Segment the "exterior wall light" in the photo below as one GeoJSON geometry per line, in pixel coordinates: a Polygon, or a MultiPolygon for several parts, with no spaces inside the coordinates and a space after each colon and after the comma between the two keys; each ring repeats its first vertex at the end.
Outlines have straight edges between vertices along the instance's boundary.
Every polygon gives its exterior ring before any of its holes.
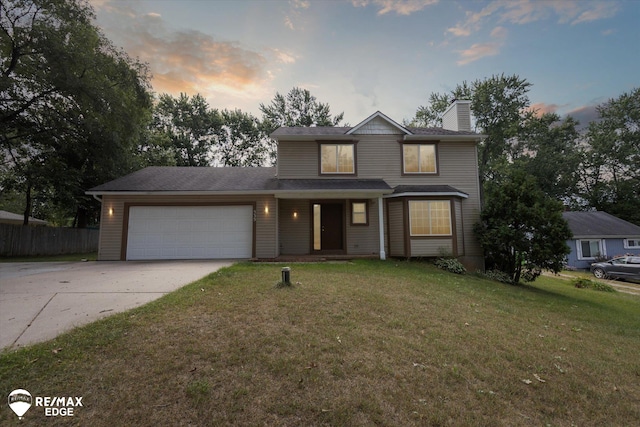
{"type": "Polygon", "coordinates": [[[296,219],[297,219],[298,215],[297,211],[294,211],[293,214],[293,218],[296,219]]]}
{"type": "Polygon", "coordinates": [[[113,216],[114,212],[114,211],[113,207],[109,207],[108,212],[109,216],[113,216]]]}
{"type": "Polygon", "coordinates": [[[268,204],[265,204],[265,206],[264,210],[265,214],[268,214],[269,212],[269,208],[268,204]]]}

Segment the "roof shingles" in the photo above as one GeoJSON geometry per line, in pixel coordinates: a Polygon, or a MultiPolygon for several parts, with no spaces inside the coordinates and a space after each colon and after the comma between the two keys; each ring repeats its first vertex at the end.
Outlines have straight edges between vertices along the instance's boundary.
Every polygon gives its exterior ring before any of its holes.
{"type": "Polygon", "coordinates": [[[626,238],[640,236],[640,226],[631,223],[609,214],[603,211],[591,211],[589,212],[564,212],[563,217],[567,222],[575,238],[578,237],[591,237],[595,238],[614,237],[626,238]]]}

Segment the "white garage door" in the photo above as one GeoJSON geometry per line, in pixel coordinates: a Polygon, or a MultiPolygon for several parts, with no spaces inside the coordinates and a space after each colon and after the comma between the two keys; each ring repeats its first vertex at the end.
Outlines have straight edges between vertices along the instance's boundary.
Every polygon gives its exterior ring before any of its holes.
{"type": "Polygon", "coordinates": [[[129,211],[127,250],[127,260],[186,259],[200,259],[251,258],[253,237],[253,206],[132,206],[129,211]]]}

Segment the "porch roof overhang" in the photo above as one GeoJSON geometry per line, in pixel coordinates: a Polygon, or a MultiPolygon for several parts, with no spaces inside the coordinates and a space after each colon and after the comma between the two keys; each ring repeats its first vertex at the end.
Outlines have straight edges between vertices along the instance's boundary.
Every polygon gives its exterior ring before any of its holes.
{"type": "Polygon", "coordinates": [[[393,193],[385,195],[384,198],[405,197],[417,197],[415,196],[424,197],[456,197],[464,199],[468,198],[469,194],[447,185],[401,185],[395,187],[393,193]]]}
{"type": "Polygon", "coordinates": [[[374,198],[381,197],[386,194],[390,194],[394,191],[384,180],[380,179],[278,179],[275,183],[275,187],[273,191],[275,198],[290,199],[328,198],[337,199],[374,198]]]}

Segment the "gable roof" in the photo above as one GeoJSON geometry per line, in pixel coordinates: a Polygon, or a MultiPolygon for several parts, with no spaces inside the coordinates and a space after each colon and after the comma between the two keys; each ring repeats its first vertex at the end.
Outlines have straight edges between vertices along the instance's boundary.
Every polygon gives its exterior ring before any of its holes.
{"type": "Polygon", "coordinates": [[[593,211],[589,212],[564,212],[563,217],[567,222],[575,238],[621,238],[640,237],[640,226],[631,223],[602,211],[593,211]]]}
{"type": "Polygon", "coordinates": [[[271,137],[278,141],[283,140],[310,140],[327,139],[338,140],[342,139],[347,140],[353,140],[359,133],[376,134],[372,129],[367,129],[368,127],[381,129],[381,134],[390,134],[389,130],[393,130],[395,135],[401,135],[405,139],[423,139],[426,137],[431,137],[439,139],[478,141],[486,136],[475,132],[463,131],[455,131],[437,127],[422,128],[418,127],[406,127],[399,124],[378,110],[354,127],[333,127],[327,126],[305,127],[280,127],[270,134],[271,137]],[[386,131],[381,125],[386,125],[386,131]]]}
{"type": "Polygon", "coordinates": [[[236,167],[169,167],[151,166],[88,190],[86,194],[101,194],[105,192],[189,192],[243,192],[265,190],[271,180],[275,178],[276,169],[272,167],[252,167],[248,168],[236,167]]]}
{"type": "Polygon", "coordinates": [[[354,127],[347,131],[346,134],[356,134],[360,130],[364,128],[368,125],[376,121],[382,122],[383,124],[392,129],[398,131],[394,133],[406,134],[404,135],[412,133],[405,128],[379,111],[378,111],[373,114],[354,127]]]}
{"type": "Polygon", "coordinates": [[[378,195],[391,193],[392,189],[383,179],[279,179],[275,178],[276,168],[270,167],[148,167],[125,176],[90,189],[85,193],[90,195],[113,194],[122,195],[160,193],[165,194],[275,194],[279,197],[288,197],[306,192],[333,192],[334,196],[348,192],[355,194],[371,194],[378,195]]]}

